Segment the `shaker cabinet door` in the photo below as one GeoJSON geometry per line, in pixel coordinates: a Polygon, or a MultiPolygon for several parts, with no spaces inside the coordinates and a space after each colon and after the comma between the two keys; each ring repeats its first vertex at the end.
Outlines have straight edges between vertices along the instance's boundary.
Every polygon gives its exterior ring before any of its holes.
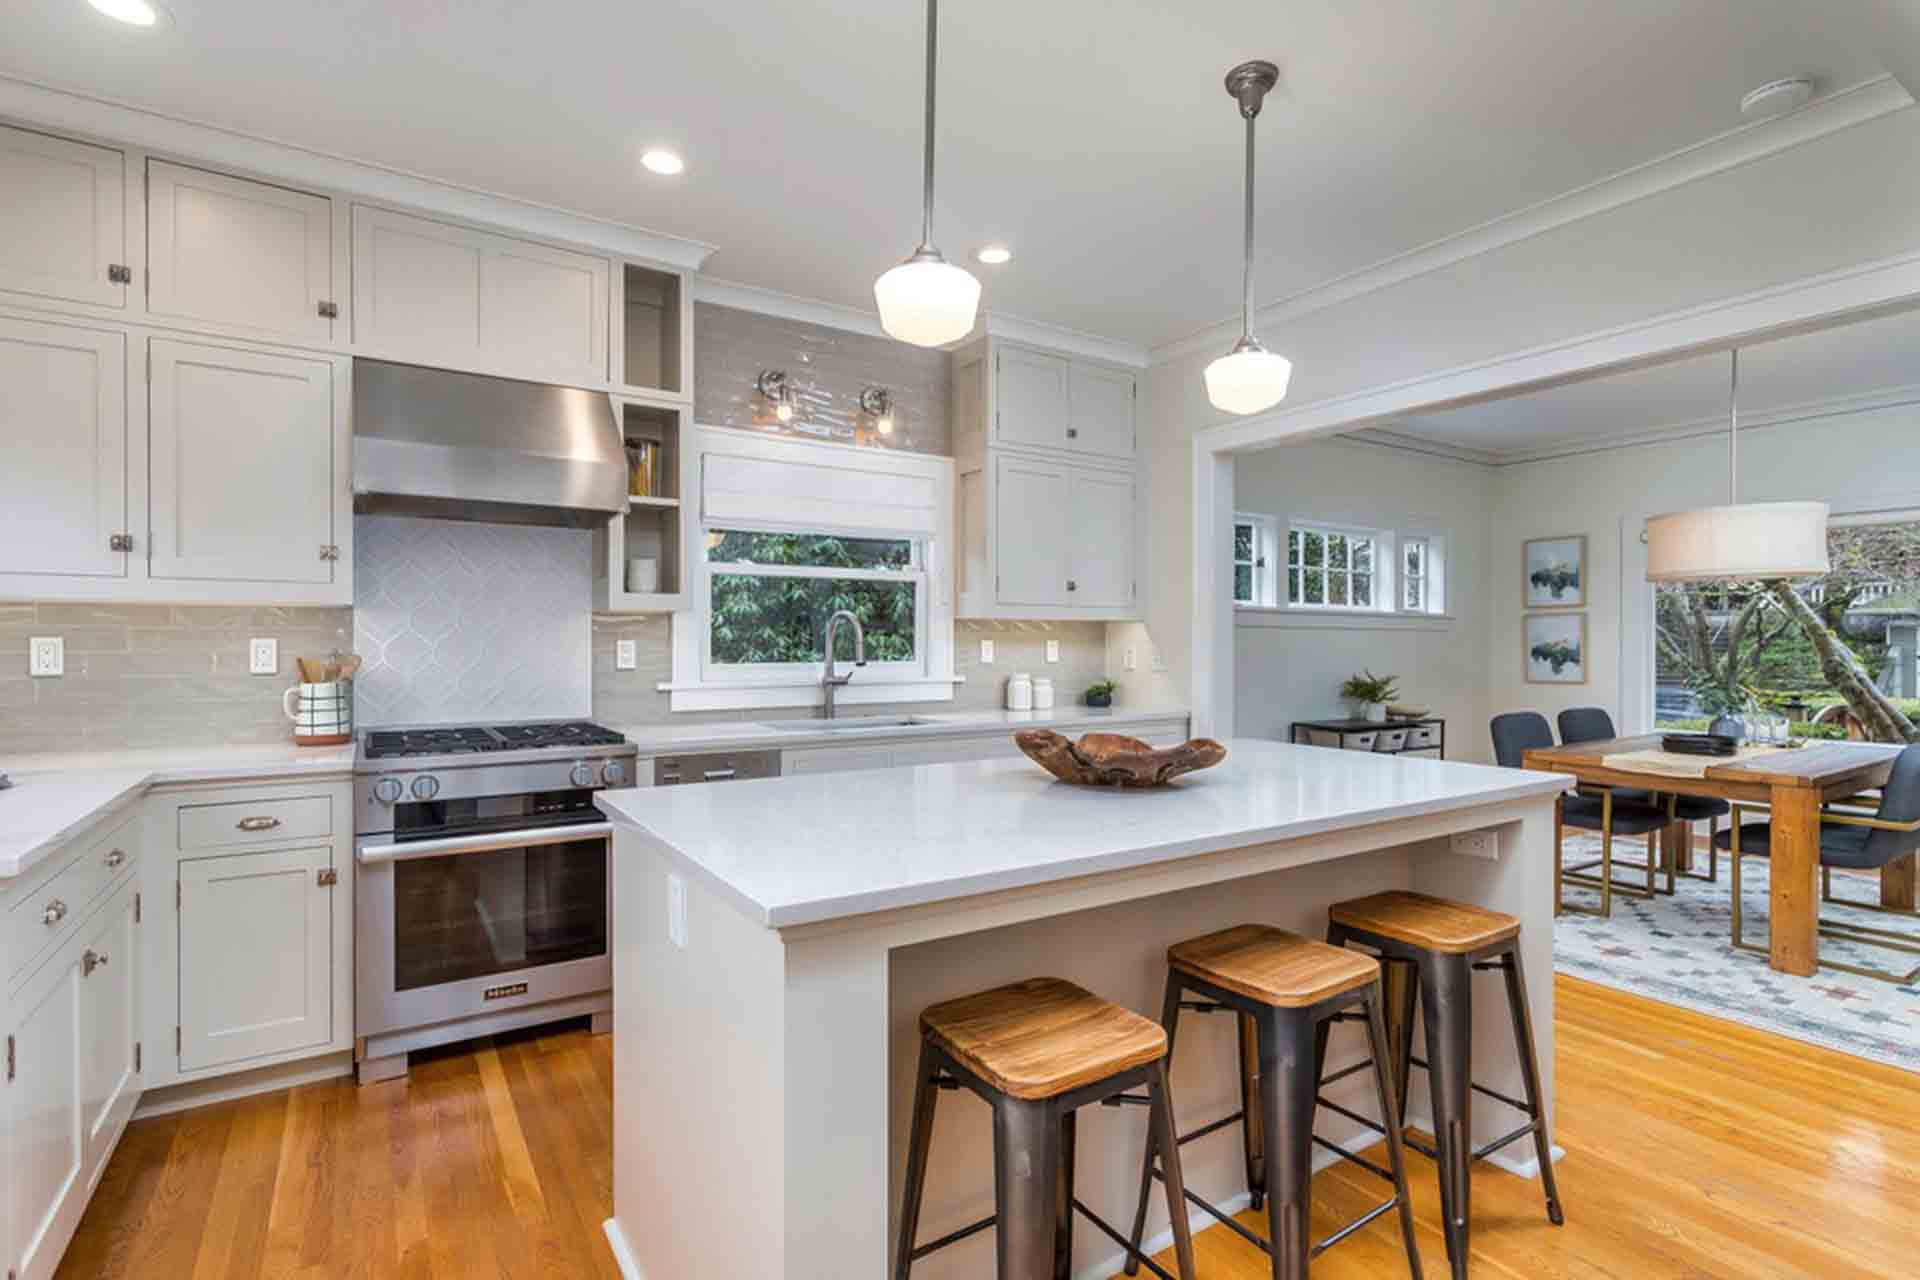
{"type": "Polygon", "coordinates": [[[127,284],[111,269],[127,264],[124,218],[124,156],[121,152],[18,129],[0,128],[0,263],[0,290],[111,307],[125,307],[127,284]]]}
{"type": "Polygon", "coordinates": [[[1130,372],[1076,362],[1072,366],[1071,399],[1071,423],[1067,445],[1073,452],[1117,459],[1131,459],[1135,451],[1135,378],[1130,372]]]}
{"type": "Polygon", "coordinates": [[[4,441],[5,461],[0,467],[0,573],[121,578],[127,575],[128,554],[115,548],[115,538],[129,532],[127,479],[126,338],[118,333],[0,318],[0,441],[4,441]]]}
{"type": "Polygon", "coordinates": [[[150,344],[151,527],[150,575],[157,580],[296,583],[331,583],[336,567],[334,526],[338,421],[333,396],[333,367],[330,361],[155,339],[150,344]]]}
{"type": "Polygon", "coordinates": [[[138,972],[133,880],[128,880],[99,913],[81,955],[80,1101],[82,1137],[90,1172],[109,1154],[109,1146],[139,1093],[134,1044],[139,1037],[138,972]]]}
{"type": "Polygon", "coordinates": [[[7,1267],[22,1280],[41,1280],[52,1275],[83,1209],[86,1189],[80,1074],[81,968],[69,947],[32,977],[10,1000],[12,1019],[6,1028],[14,1078],[0,1087],[0,1104],[6,1110],[5,1160],[7,1267]]]}
{"type": "Polygon", "coordinates": [[[1121,607],[1132,603],[1134,587],[1134,483],[1129,475],[1101,471],[1075,470],[1071,475],[1069,508],[1073,547],[1069,601],[1079,607],[1121,607]]]}
{"type": "Polygon", "coordinates": [[[206,323],[323,344],[333,338],[332,204],[326,197],[154,160],[148,163],[148,309],[154,316],[206,323]]]}
{"type": "Polygon", "coordinates": [[[1070,363],[1066,358],[1007,347],[995,354],[995,378],[996,444],[1059,449],[1066,445],[1070,414],[1070,363]]]}
{"type": "Polygon", "coordinates": [[[1078,536],[1071,527],[1069,513],[1070,483],[1067,467],[1010,456],[997,458],[994,538],[996,542],[997,602],[1017,606],[1069,604],[1070,539],[1078,536]]]}

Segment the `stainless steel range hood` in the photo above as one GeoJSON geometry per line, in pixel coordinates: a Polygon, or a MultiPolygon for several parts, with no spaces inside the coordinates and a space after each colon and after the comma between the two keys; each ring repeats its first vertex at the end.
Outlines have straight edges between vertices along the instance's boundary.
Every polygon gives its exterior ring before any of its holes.
{"type": "Polygon", "coordinates": [[[357,358],[353,369],[354,510],[485,522],[593,527],[627,508],[628,472],[621,433],[607,394],[357,358]]]}

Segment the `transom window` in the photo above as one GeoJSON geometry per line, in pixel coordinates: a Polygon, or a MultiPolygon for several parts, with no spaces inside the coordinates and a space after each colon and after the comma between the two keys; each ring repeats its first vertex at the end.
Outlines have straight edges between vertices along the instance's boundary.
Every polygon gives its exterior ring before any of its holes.
{"type": "Polygon", "coordinates": [[[1428,539],[1416,536],[1402,539],[1402,607],[1412,612],[1427,612],[1430,593],[1430,549],[1428,539]]]}
{"type": "Polygon", "coordinates": [[[1295,523],[1288,534],[1288,603],[1297,606],[1366,610],[1380,609],[1378,588],[1381,568],[1378,535],[1369,532],[1295,523]]]}
{"type": "Polygon", "coordinates": [[[1303,521],[1290,522],[1282,536],[1274,516],[1243,513],[1234,516],[1232,550],[1233,596],[1236,607],[1389,614],[1446,615],[1446,538],[1438,532],[1407,533],[1303,521]]]}
{"type": "Polygon", "coordinates": [[[1276,604],[1275,528],[1273,518],[1262,515],[1236,515],[1233,530],[1233,587],[1235,604],[1269,606],[1276,604]]]}
{"type": "MultiPolygon", "coordinates": [[[[912,539],[846,537],[814,531],[709,529],[704,542],[708,604],[707,665],[712,671],[766,672],[825,663],[824,624],[835,611],[849,610],[861,621],[870,670],[875,665],[901,667],[915,664],[923,648],[926,574],[921,544],[912,539]]],[[[838,657],[853,657],[851,628],[842,631],[838,657]]]]}

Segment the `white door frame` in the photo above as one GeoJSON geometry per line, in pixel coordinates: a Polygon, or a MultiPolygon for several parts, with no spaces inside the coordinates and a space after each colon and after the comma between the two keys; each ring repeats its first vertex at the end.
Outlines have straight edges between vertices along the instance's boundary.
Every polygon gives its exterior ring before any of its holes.
{"type": "Polygon", "coordinates": [[[1231,738],[1235,724],[1232,598],[1226,562],[1215,550],[1230,545],[1236,455],[1357,429],[1397,416],[1431,411],[1761,342],[1920,305],[1920,252],[1864,264],[1464,366],[1204,429],[1192,438],[1193,533],[1192,710],[1195,734],[1231,738]]]}

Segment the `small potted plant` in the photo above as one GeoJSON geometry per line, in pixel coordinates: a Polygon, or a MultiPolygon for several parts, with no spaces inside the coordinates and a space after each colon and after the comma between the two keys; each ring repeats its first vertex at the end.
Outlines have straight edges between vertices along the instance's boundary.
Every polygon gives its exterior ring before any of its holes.
{"type": "Polygon", "coordinates": [[[1386,721],[1386,704],[1398,696],[1396,676],[1376,676],[1368,670],[1348,677],[1341,687],[1341,696],[1355,703],[1359,718],[1375,723],[1386,721]]]}
{"type": "Polygon", "coordinates": [[[1113,696],[1118,684],[1110,679],[1101,679],[1093,683],[1087,688],[1084,698],[1086,707],[1107,708],[1112,706],[1113,696]]]}

